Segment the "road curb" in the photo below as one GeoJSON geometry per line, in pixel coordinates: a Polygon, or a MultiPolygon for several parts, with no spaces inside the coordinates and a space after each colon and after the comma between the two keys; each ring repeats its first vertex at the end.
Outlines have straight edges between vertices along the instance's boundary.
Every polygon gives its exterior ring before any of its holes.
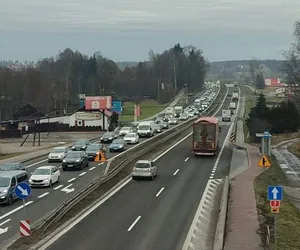
{"type": "Polygon", "coordinates": [[[226,222],[228,205],[229,191],[229,178],[227,175],[224,182],[223,188],[220,206],[219,212],[218,223],[217,221],[216,231],[215,235],[214,242],[213,250],[222,250],[224,246],[225,234],[226,222]]]}

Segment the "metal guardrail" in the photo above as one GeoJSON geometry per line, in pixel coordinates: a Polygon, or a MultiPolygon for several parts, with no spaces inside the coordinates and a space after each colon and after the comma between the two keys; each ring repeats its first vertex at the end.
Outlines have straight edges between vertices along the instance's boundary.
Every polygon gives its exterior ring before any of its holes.
{"type": "MultiPolygon", "coordinates": [[[[113,159],[110,164],[115,163],[113,168],[104,176],[100,179],[94,181],[84,188],[74,196],[65,202],[54,211],[46,218],[35,225],[35,229],[43,229],[43,233],[52,225],[64,216],[68,211],[102,184],[110,180],[114,177],[128,164],[152,149],[175,137],[190,128],[192,123],[198,118],[193,118],[174,127],[168,131],[155,136],[154,138],[148,140],[141,144],[136,147],[137,151],[136,152],[128,151],[128,153],[122,154],[113,159]]],[[[218,92],[213,100],[206,110],[210,109],[209,114],[214,112],[218,106],[216,105],[212,106],[217,98],[220,94],[221,87],[220,85],[218,92]]]]}

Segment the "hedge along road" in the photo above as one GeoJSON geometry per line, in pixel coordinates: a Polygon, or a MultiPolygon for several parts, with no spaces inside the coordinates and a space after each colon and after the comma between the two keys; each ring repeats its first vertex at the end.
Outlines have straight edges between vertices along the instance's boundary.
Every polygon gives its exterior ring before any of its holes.
{"type": "MultiPolygon", "coordinates": [[[[1,206],[0,221],[0,228],[5,229],[8,227],[8,231],[1,234],[2,230],[0,230],[0,248],[10,242],[12,237],[14,237],[19,231],[19,221],[27,219],[35,222],[47,215],[50,212],[66,201],[89,184],[100,177],[105,169],[106,164],[94,162],[90,162],[89,167],[81,171],[61,171],[60,183],[55,184],[49,188],[35,188],[32,190],[32,194],[26,201],[26,212],[24,213],[22,206],[22,201],[18,200],[14,202],[11,206],[1,206]]],[[[32,172],[37,168],[41,166],[48,165],[46,157],[42,157],[28,162],[27,161],[28,173],[32,172]]],[[[119,153],[111,153],[107,152],[107,158],[112,158],[119,153]]],[[[51,163],[51,165],[61,166],[61,163],[51,163]]],[[[127,151],[134,147],[134,145],[130,145],[127,150],[127,151]]],[[[139,144],[146,140],[141,138],[139,144]]]]}

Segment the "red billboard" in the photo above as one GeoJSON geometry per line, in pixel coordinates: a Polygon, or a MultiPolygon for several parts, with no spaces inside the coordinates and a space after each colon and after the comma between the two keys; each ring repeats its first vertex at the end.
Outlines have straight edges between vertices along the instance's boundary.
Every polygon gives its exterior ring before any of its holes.
{"type": "Polygon", "coordinates": [[[86,110],[100,110],[111,109],[112,107],[112,97],[110,96],[87,96],[85,99],[85,106],[86,110]]]}

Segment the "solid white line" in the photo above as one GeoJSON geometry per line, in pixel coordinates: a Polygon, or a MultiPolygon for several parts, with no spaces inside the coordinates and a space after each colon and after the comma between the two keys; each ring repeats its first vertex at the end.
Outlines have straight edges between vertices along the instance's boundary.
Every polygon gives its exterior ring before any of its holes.
{"type": "Polygon", "coordinates": [[[12,220],[10,219],[5,220],[4,222],[0,223],[0,227],[1,226],[10,221],[12,220]]]}
{"type": "Polygon", "coordinates": [[[156,195],[157,198],[160,194],[161,194],[164,189],[164,187],[162,187],[156,195]]]}
{"type": "Polygon", "coordinates": [[[37,197],[38,198],[42,198],[48,195],[50,193],[48,192],[45,193],[37,197]]]}
{"type": "Polygon", "coordinates": [[[77,179],[75,178],[73,178],[67,181],[69,183],[77,179]]]}
{"type": "MultiPolygon", "coordinates": [[[[110,193],[103,199],[101,200],[89,209],[83,214],[72,222],[65,228],[55,235],[47,242],[42,246],[38,249],[41,250],[45,250],[56,241],[63,235],[66,233],[79,223],[90,214],[114,195],[120,190],[124,187],[129,183],[131,182],[131,178],[128,178],[128,179],[110,193]]],[[[1,220],[1,216],[0,218],[1,220]]]]}
{"type": "Polygon", "coordinates": [[[92,167],[88,170],[90,171],[94,170],[96,167],[92,167]]]}
{"type": "Polygon", "coordinates": [[[189,159],[189,158],[188,156],[185,160],[186,163],[189,159]]]}
{"type": "Polygon", "coordinates": [[[141,216],[138,216],[136,219],[128,229],[127,232],[128,230],[128,232],[132,230],[133,228],[141,218],[141,216]]]}
{"type": "Polygon", "coordinates": [[[174,173],[173,175],[175,176],[179,171],[179,169],[177,169],[174,173]]]}
{"type": "MultiPolygon", "coordinates": [[[[20,206],[3,215],[1,217],[0,215],[0,220],[2,220],[2,219],[7,217],[12,214],[22,209],[23,209],[23,205],[21,206],[20,206]]],[[[29,201],[25,203],[25,207],[33,203],[33,201],[29,201]]]]}
{"type": "Polygon", "coordinates": [[[82,176],[86,174],[88,172],[83,172],[78,175],[81,176],[82,176]]]}
{"type": "Polygon", "coordinates": [[[59,188],[63,187],[63,185],[60,185],[52,189],[54,190],[61,189],[59,188]]]}
{"type": "Polygon", "coordinates": [[[26,169],[39,164],[45,162],[49,160],[47,159],[43,160],[42,160],[38,162],[36,162],[32,164],[25,167],[25,169],[26,169]]]}

